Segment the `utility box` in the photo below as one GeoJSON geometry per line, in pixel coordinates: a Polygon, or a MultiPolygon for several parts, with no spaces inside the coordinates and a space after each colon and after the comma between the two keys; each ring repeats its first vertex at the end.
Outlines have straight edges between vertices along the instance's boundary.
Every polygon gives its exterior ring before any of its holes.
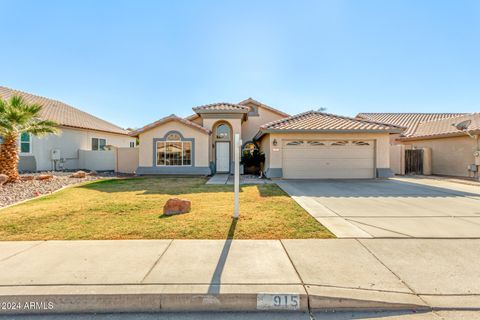
{"type": "Polygon", "coordinates": [[[52,149],[51,152],[50,156],[51,160],[55,161],[59,161],[61,158],[61,154],[60,149],[52,149]]]}
{"type": "Polygon", "coordinates": [[[480,150],[478,150],[473,153],[475,161],[475,165],[480,166],[480,150]]]}

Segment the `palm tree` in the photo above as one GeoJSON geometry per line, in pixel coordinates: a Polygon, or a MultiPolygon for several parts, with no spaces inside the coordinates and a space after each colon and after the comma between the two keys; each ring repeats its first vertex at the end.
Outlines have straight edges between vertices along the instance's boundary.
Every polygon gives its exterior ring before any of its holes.
{"type": "Polygon", "coordinates": [[[42,106],[38,104],[28,104],[22,97],[14,95],[8,100],[4,100],[0,98],[0,135],[3,139],[3,143],[0,147],[0,174],[6,174],[9,178],[8,182],[14,182],[19,179],[18,168],[18,161],[19,157],[18,152],[18,142],[19,136],[23,133],[32,134],[38,136],[50,133],[57,133],[57,125],[54,121],[40,119],[40,113],[42,106]]]}

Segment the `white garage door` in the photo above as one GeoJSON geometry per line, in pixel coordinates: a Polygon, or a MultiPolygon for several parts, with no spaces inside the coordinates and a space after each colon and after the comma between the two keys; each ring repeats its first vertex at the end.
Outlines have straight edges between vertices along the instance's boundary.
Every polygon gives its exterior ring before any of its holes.
{"type": "Polygon", "coordinates": [[[283,177],[291,179],[347,179],[370,178],[374,178],[374,142],[369,140],[292,140],[283,142],[283,177]]]}

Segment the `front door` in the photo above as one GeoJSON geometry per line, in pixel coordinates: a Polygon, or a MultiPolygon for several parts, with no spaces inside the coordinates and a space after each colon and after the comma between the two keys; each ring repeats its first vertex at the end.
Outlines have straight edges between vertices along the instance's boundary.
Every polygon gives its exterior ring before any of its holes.
{"type": "Polygon", "coordinates": [[[216,172],[229,172],[230,170],[230,143],[228,142],[216,142],[216,172]]]}

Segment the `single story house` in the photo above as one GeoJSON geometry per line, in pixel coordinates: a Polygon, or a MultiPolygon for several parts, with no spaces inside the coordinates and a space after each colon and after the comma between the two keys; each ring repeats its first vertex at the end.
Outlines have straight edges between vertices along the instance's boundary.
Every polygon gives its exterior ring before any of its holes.
{"type": "Polygon", "coordinates": [[[24,98],[27,103],[37,103],[43,106],[41,113],[42,118],[54,121],[60,125],[60,132],[56,135],[51,134],[41,137],[25,134],[20,137],[19,146],[20,150],[19,171],[40,171],[60,169],[70,169],[113,170],[115,166],[115,160],[113,152],[105,152],[106,146],[125,147],[135,147],[135,138],[130,137],[128,131],[113,124],[59,101],[0,86],[0,97],[7,100],[13,95],[18,95],[24,98]]]}
{"type": "Polygon", "coordinates": [[[403,133],[393,136],[391,141],[392,145],[402,145],[407,149],[416,149],[429,148],[431,151],[431,170],[433,174],[442,175],[466,177],[479,177],[478,170],[480,163],[480,157],[478,153],[480,150],[480,113],[469,114],[465,113],[359,113],[356,118],[376,121],[380,121],[406,127],[406,129],[403,133]],[[463,122],[466,125],[463,131],[457,129],[455,125],[463,122]]]}
{"type": "Polygon", "coordinates": [[[390,134],[400,134],[405,128],[374,121],[357,119],[314,111],[307,112],[292,116],[250,98],[238,103],[216,103],[193,108],[195,114],[186,118],[171,115],[147,125],[129,134],[139,139],[139,165],[136,174],[201,174],[226,173],[233,172],[233,134],[240,134],[245,149],[258,148],[266,154],[265,175],[270,178],[364,178],[387,177],[391,175],[389,156],[390,134]]]}

